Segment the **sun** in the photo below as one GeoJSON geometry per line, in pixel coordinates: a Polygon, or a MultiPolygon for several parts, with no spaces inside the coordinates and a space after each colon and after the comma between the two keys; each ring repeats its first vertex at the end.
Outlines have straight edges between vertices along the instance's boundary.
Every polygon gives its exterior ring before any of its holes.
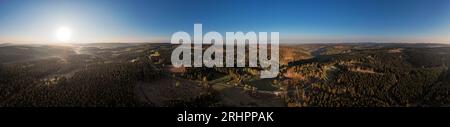
{"type": "Polygon", "coordinates": [[[72,36],[72,32],[70,28],[68,27],[62,26],[64,27],[60,27],[56,30],[55,35],[57,40],[62,42],[66,42],[70,41],[72,36]]]}

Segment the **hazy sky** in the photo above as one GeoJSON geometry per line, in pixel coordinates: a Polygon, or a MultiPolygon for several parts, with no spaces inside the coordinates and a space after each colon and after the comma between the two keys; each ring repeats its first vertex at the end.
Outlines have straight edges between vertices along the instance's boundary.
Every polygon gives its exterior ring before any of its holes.
{"type": "Polygon", "coordinates": [[[72,35],[71,42],[153,42],[168,41],[173,33],[179,31],[193,32],[193,23],[203,23],[203,32],[216,31],[221,33],[241,31],[246,32],[252,31],[259,32],[280,32],[281,41],[294,43],[317,42],[401,42],[441,42],[450,43],[450,0],[272,0],[196,0],[192,1],[184,0],[0,0],[0,42],[55,42],[55,31],[62,26],[70,28],[72,35]]]}

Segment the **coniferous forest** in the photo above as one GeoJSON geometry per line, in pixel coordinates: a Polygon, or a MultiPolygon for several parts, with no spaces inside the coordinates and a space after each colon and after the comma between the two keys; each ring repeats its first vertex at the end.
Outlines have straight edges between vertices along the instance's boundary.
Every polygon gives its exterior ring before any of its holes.
{"type": "Polygon", "coordinates": [[[450,105],[450,73],[449,69],[450,59],[450,46],[442,44],[404,44],[370,43],[315,44],[280,45],[280,72],[277,77],[268,79],[259,79],[260,68],[243,67],[227,68],[174,68],[170,61],[171,52],[176,46],[168,44],[125,44],[105,43],[103,44],[89,44],[65,46],[37,45],[4,45],[0,47],[0,107],[7,107],[220,107],[224,106],[241,107],[380,107],[446,107],[450,105]]]}

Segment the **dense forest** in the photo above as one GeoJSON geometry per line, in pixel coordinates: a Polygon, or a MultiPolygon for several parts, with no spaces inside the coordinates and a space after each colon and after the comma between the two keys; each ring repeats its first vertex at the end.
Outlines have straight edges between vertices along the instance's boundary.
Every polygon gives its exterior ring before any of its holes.
{"type": "Polygon", "coordinates": [[[0,107],[143,107],[154,106],[187,107],[246,106],[278,106],[301,107],[384,107],[449,106],[450,100],[450,71],[448,67],[450,63],[450,47],[445,45],[405,44],[328,44],[281,46],[281,61],[279,77],[268,79],[259,79],[259,73],[262,68],[253,67],[219,68],[174,68],[168,59],[174,46],[166,44],[133,44],[128,45],[120,44],[82,45],[78,47],[38,46],[10,46],[0,47],[0,107]]]}
{"type": "Polygon", "coordinates": [[[348,53],[319,56],[315,58],[301,61],[293,62],[291,67],[291,73],[299,73],[301,78],[287,78],[287,80],[294,80],[298,79],[297,84],[294,83],[295,88],[288,84],[295,91],[285,96],[287,102],[293,106],[309,106],[334,107],[347,106],[345,107],[364,106],[376,107],[385,106],[448,106],[450,101],[449,90],[448,65],[450,62],[450,48],[407,48],[403,49],[395,48],[387,48],[385,49],[374,49],[354,50],[348,53]],[[296,88],[297,86],[304,89],[296,88]]]}

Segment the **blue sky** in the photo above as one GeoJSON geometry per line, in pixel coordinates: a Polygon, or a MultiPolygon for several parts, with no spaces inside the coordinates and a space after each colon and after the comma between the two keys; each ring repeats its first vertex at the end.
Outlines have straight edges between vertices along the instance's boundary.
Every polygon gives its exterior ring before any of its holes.
{"type": "Polygon", "coordinates": [[[53,36],[58,27],[65,26],[72,30],[72,41],[77,42],[157,42],[170,40],[170,36],[175,32],[180,31],[193,32],[193,23],[202,23],[204,32],[212,31],[225,32],[248,31],[263,32],[279,32],[282,42],[298,43],[319,42],[357,42],[361,41],[398,42],[450,42],[450,0],[244,0],[120,0],[0,0],[0,41],[7,42],[49,42],[54,41],[53,36]]]}

